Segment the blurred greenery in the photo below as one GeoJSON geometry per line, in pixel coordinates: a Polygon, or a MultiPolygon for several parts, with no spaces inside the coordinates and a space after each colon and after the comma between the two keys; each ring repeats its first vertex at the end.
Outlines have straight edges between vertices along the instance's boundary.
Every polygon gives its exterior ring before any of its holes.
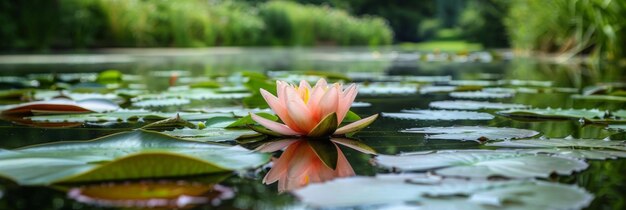
{"type": "Polygon", "coordinates": [[[40,0],[18,1],[11,0],[0,3],[0,31],[3,41],[1,45],[2,49],[36,49],[102,47],[189,47],[222,46],[279,45],[316,45],[320,44],[343,45],[384,45],[391,44],[393,33],[384,19],[371,16],[355,17],[345,11],[325,6],[306,5],[284,1],[272,1],[255,5],[239,1],[216,1],[188,0],[171,1],[161,0],[64,0],[54,1],[40,0]]]}
{"type": "Polygon", "coordinates": [[[342,1],[342,0],[183,0],[176,1],[153,0],[7,0],[0,2],[0,34],[2,51],[97,48],[102,47],[194,47],[217,46],[303,46],[388,45],[394,43],[419,42],[451,42],[466,43],[487,48],[512,48],[521,53],[541,52],[558,55],[562,58],[588,55],[595,60],[622,60],[626,55],[624,48],[626,44],[626,1],[610,0],[555,0],[551,1],[531,0],[518,1],[502,0],[432,0],[414,1],[392,0],[387,1],[367,0],[342,1]]]}

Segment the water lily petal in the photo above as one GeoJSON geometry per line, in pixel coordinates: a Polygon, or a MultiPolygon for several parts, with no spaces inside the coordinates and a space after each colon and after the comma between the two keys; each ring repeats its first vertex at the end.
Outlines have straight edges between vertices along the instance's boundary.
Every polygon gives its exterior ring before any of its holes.
{"type": "Polygon", "coordinates": [[[336,111],[338,118],[338,122],[341,123],[349,110],[358,92],[358,88],[355,84],[351,84],[341,95],[339,98],[338,106],[336,111]]]}
{"type": "Polygon", "coordinates": [[[288,113],[291,118],[297,126],[299,128],[307,133],[313,129],[318,122],[314,121],[307,106],[304,104],[303,100],[299,97],[294,88],[286,88],[287,96],[287,107],[288,113]]]}
{"type": "Polygon", "coordinates": [[[311,113],[315,118],[314,120],[317,121],[321,120],[322,114],[321,116],[319,105],[321,101],[322,97],[323,97],[327,90],[327,86],[328,86],[325,80],[324,79],[320,79],[313,88],[307,104],[311,113]]]}
{"type": "Polygon", "coordinates": [[[253,113],[250,113],[252,119],[258,123],[271,130],[281,134],[284,135],[300,135],[301,133],[296,132],[286,125],[269,120],[259,116],[253,113]]]}
{"type": "Polygon", "coordinates": [[[374,115],[370,116],[344,126],[337,129],[334,134],[337,135],[345,134],[357,131],[366,127],[375,121],[375,120],[378,116],[378,113],[374,115]]]}
{"type": "Polygon", "coordinates": [[[331,113],[336,112],[337,110],[339,99],[339,94],[338,85],[334,85],[326,92],[320,101],[319,107],[320,111],[320,118],[326,116],[331,113]]]}
{"type": "MultiPolygon", "coordinates": [[[[267,91],[263,89],[260,89],[261,94],[266,101],[270,107],[287,126],[293,130],[297,132],[302,133],[302,129],[299,128],[293,121],[289,115],[287,111],[286,105],[282,103],[279,99],[267,91]]],[[[284,86],[283,89],[285,88],[284,86]]]]}

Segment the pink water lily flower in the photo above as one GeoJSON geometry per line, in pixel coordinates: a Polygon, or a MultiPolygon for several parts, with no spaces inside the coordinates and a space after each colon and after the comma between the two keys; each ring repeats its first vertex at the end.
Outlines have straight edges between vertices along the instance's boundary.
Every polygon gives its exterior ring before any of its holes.
{"type": "Polygon", "coordinates": [[[273,95],[264,89],[260,89],[262,95],[271,108],[282,121],[284,124],[272,121],[251,113],[252,119],[272,131],[285,136],[304,136],[315,137],[345,134],[357,131],[371,124],[377,118],[377,114],[352,123],[339,128],[338,127],[347,114],[358,92],[357,86],[352,84],[344,88],[342,84],[336,83],[329,85],[324,79],[320,79],[313,88],[305,81],[301,81],[298,87],[283,81],[277,81],[277,96],[273,95]]]}

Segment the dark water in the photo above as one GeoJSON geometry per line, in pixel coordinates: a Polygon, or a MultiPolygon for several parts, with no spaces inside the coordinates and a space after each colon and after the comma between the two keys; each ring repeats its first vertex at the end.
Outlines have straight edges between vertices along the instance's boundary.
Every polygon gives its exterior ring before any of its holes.
{"type": "MultiPolygon", "coordinates": [[[[387,49],[346,48],[342,49],[237,49],[171,51],[167,50],[99,52],[91,54],[51,57],[0,57],[0,76],[12,75],[21,76],[34,73],[60,73],[97,72],[107,69],[118,69],[126,73],[140,75],[150,89],[161,90],[167,88],[167,78],[153,73],[157,71],[184,70],[192,77],[219,74],[228,74],[239,71],[265,71],[287,70],[306,71],[313,70],[345,73],[366,72],[390,75],[450,75],[454,80],[503,79],[554,81],[554,87],[567,87],[580,89],[601,82],[626,82],[624,70],[612,66],[562,65],[544,63],[529,59],[498,60],[486,63],[478,62],[463,63],[448,61],[429,62],[415,59],[415,54],[387,49]]],[[[423,134],[410,134],[397,132],[402,129],[414,127],[468,125],[521,128],[535,130],[548,137],[566,137],[602,139],[608,137],[614,140],[625,140],[625,135],[597,125],[584,125],[575,120],[547,121],[518,121],[496,115],[495,119],[487,121],[466,120],[452,121],[426,121],[380,118],[368,128],[354,136],[383,154],[430,150],[482,148],[479,144],[470,141],[426,140],[423,134]]],[[[553,181],[578,185],[593,193],[596,198],[588,209],[624,209],[626,190],[626,159],[600,161],[590,161],[589,169],[571,176],[556,176],[549,178],[553,181]]],[[[301,206],[293,196],[287,193],[277,194],[276,184],[266,186],[260,181],[268,169],[261,169],[259,173],[251,172],[227,177],[218,184],[235,191],[235,196],[210,204],[194,205],[193,209],[271,209],[294,208],[301,206]]],[[[7,121],[0,121],[0,148],[9,149],[35,144],[63,140],[85,140],[139,127],[142,124],[124,124],[108,127],[85,125],[75,128],[48,129],[17,125],[7,121]]],[[[96,209],[105,207],[84,203],[68,197],[68,186],[48,187],[22,187],[6,182],[1,187],[0,209],[96,209]]],[[[396,112],[400,110],[416,108],[427,109],[430,102],[451,99],[446,93],[436,94],[416,94],[393,96],[358,96],[356,101],[372,103],[372,107],[356,108],[351,109],[363,117],[382,112],[396,112]]],[[[568,93],[517,93],[514,97],[489,101],[526,104],[534,107],[595,108],[610,110],[623,109],[625,104],[617,102],[573,100],[568,93]]],[[[357,175],[372,175],[387,171],[373,166],[370,161],[371,156],[348,149],[343,149],[357,175]]]]}

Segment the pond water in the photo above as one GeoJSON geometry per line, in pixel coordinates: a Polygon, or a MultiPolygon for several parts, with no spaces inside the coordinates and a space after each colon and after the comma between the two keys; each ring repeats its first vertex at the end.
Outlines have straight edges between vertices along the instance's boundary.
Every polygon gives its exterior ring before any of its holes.
{"type": "MultiPolygon", "coordinates": [[[[613,66],[561,65],[529,59],[512,58],[508,52],[474,53],[464,56],[424,53],[388,48],[218,48],[181,50],[161,49],[133,50],[111,50],[77,54],[35,55],[0,55],[0,77],[3,91],[15,88],[36,88],[34,98],[44,99],[59,92],[40,89],[65,88],[67,96],[95,87],[75,85],[95,81],[101,71],[112,69],[122,72],[130,90],[145,90],[152,93],[183,93],[189,89],[167,89],[172,85],[179,86],[214,81],[222,84],[242,84],[240,72],[260,72],[274,79],[298,80],[303,78],[315,81],[320,75],[329,77],[329,82],[345,76],[360,84],[360,91],[351,110],[362,117],[382,113],[374,123],[351,137],[370,147],[383,156],[412,152],[442,150],[496,149],[485,144],[506,138],[507,132],[518,138],[553,139],[626,140],[622,129],[607,129],[607,124],[620,126],[624,119],[601,114],[583,119],[581,109],[597,109],[614,113],[625,107],[625,70],[613,66]],[[443,127],[447,133],[453,126],[481,126],[475,131],[461,131],[461,135],[436,138],[442,132],[415,132],[411,128],[443,127]],[[506,109],[525,110],[531,106],[545,112],[546,108],[576,109],[569,115],[558,112],[538,116],[521,113],[506,114],[506,109]],[[520,131],[490,131],[487,127],[510,128],[531,130],[531,134],[518,136],[520,131]],[[607,101],[607,95],[614,97],[607,101]]],[[[127,200],[142,200],[137,195],[156,198],[167,197],[168,192],[184,192],[191,197],[186,208],[263,209],[281,209],[304,208],[310,203],[304,203],[290,192],[278,193],[278,183],[267,185],[261,182],[271,166],[267,165],[253,170],[240,170],[236,173],[138,181],[134,180],[80,184],[57,184],[49,186],[17,184],[7,178],[0,186],[0,209],[95,209],[122,208],[126,205],[173,207],[184,201],[123,202],[127,200]],[[194,196],[204,198],[195,203],[194,196]]],[[[149,122],[82,122],[52,127],[46,124],[5,117],[0,123],[0,149],[13,149],[43,143],[72,140],[87,140],[142,127],[149,122]]],[[[583,160],[590,166],[573,174],[551,173],[549,165],[543,181],[576,185],[593,194],[594,198],[587,209],[624,209],[626,190],[626,159],[593,160],[587,156],[583,160]]],[[[138,102],[153,99],[141,93],[134,97],[147,99],[122,103],[121,107],[173,113],[194,110],[241,105],[243,99],[196,99],[166,102],[159,97],[140,108],[138,102]]],[[[357,176],[427,171],[406,169],[396,162],[385,163],[381,156],[376,165],[372,155],[339,146],[357,176]]],[[[609,157],[626,157],[622,144],[612,150],[617,154],[609,157]]],[[[1,105],[20,103],[19,98],[1,98],[1,105]]],[[[8,169],[0,167],[0,174],[6,175],[4,170],[27,170],[20,173],[28,175],[28,168],[8,169]]],[[[248,92],[242,86],[233,85],[234,92],[248,92]]],[[[232,139],[220,143],[232,145],[243,142],[232,139]]],[[[564,146],[575,151],[586,146],[564,146]]],[[[378,204],[361,208],[381,208],[378,204]]],[[[273,152],[274,157],[279,157],[280,152],[273,152]]],[[[310,192],[300,190],[298,195],[310,192]]]]}

